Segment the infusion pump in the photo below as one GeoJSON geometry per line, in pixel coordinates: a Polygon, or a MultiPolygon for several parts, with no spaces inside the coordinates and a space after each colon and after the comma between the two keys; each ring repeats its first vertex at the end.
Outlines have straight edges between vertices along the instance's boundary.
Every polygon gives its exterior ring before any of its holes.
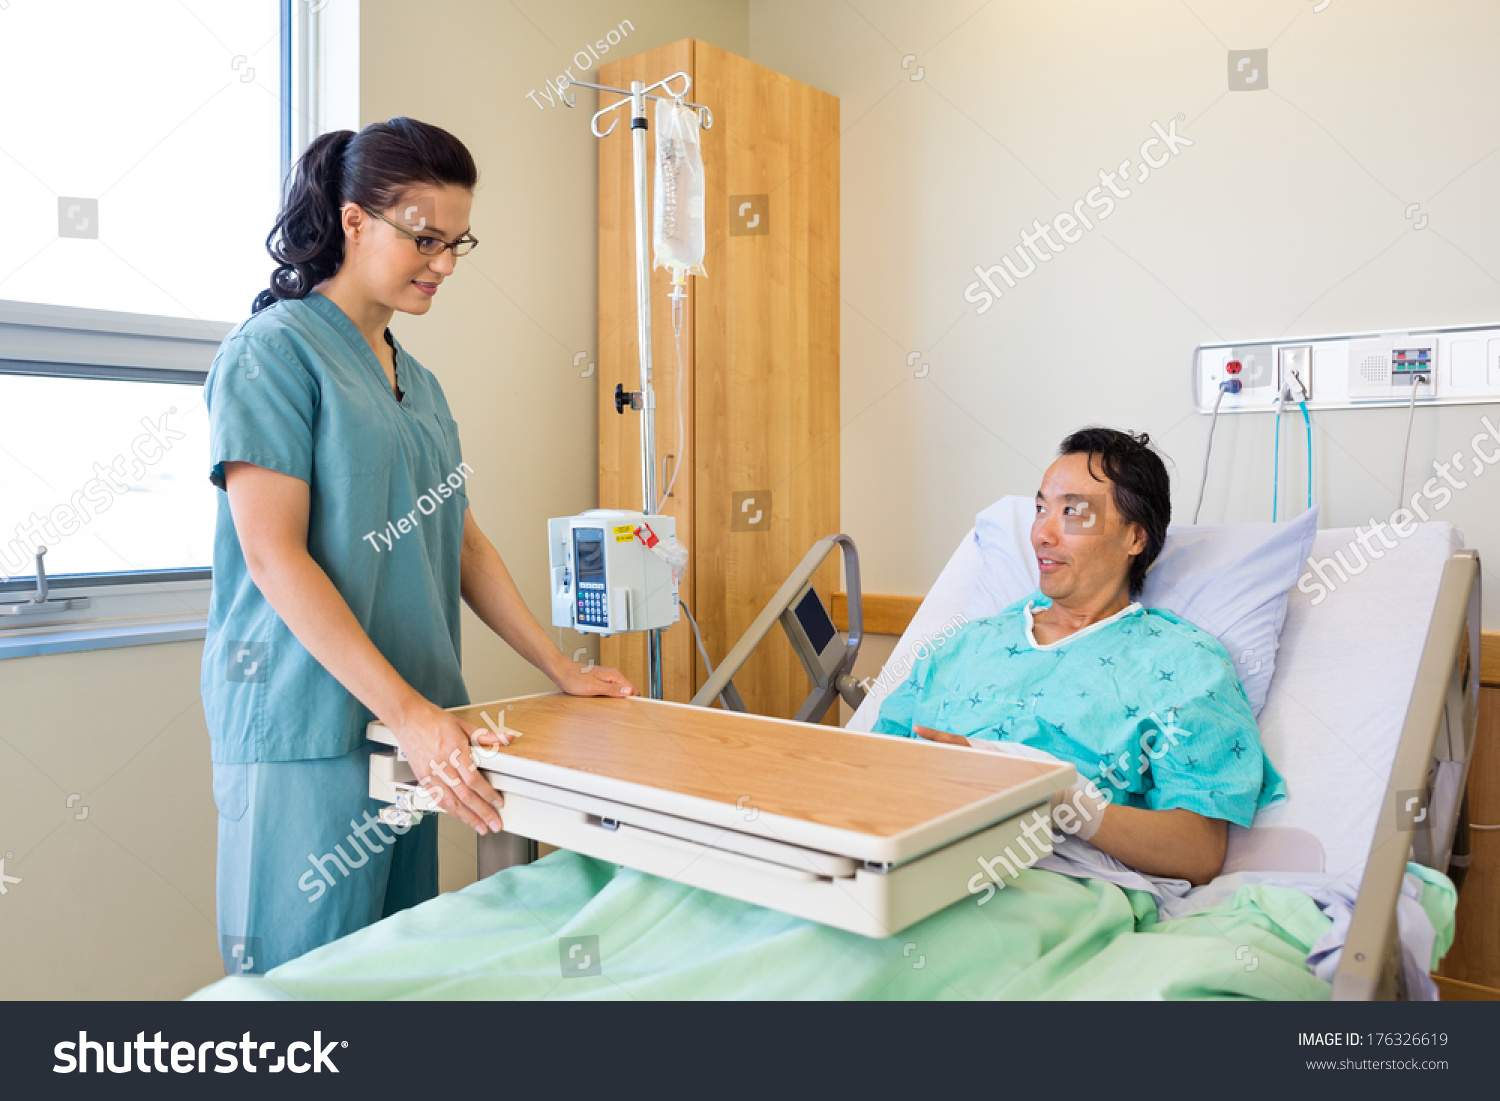
{"type": "Polygon", "coordinates": [[[593,509],[576,516],[548,519],[553,625],[603,635],[667,628],[679,620],[678,586],[668,562],[652,548],[675,543],[675,520],[671,517],[624,510],[593,509]]]}

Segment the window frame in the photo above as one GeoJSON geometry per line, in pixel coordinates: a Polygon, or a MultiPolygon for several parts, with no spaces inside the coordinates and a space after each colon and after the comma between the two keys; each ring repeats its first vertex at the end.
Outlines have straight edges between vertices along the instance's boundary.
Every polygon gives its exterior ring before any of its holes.
{"type": "MultiPolygon", "coordinates": [[[[202,385],[222,340],[237,324],[36,303],[0,300],[0,374],[202,385]]],[[[47,579],[49,592],[90,599],[87,608],[22,617],[0,616],[0,659],[205,638],[212,585],[212,568],[186,568],[68,575],[47,579]]],[[[279,0],[281,74],[279,157],[284,188],[294,160],[314,137],[328,128],[328,114],[357,115],[359,0],[345,0],[332,11],[296,0],[279,0]]],[[[0,581],[0,602],[15,602],[36,590],[36,576],[0,581]]]]}
{"type": "MultiPolygon", "coordinates": [[[[0,301],[0,375],[167,383],[201,387],[222,339],[234,328],[234,324],[27,302],[0,301]]],[[[0,619],[0,658],[205,636],[212,570],[201,566],[184,568],[67,575],[47,578],[49,592],[90,599],[87,608],[0,619]]],[[[36,577],[32,575],[0,581],[0,602],[15,603],[36,590],[36,577]]]]}

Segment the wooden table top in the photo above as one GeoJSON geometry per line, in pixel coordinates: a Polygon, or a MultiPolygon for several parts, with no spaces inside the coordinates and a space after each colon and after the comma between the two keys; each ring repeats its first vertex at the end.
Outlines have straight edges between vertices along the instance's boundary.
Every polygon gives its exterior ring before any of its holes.
{"type": "Polygon", "coordinates": [[[481,711],[497,722],[502,709],[507,727],[524,733],[485,767],[505,774],[508,760],[515,760],[514,775],[543,779],[526,761],[725,804],[743,816],[748,810],[877,837],[891,838],[952,817],[973,823],[977,809],[1020,787],[1060,789],[1070,782],[1068,766],[895,737],[873,736],[830,727],[639,698],[579,698],[555,693],[453,708],[454,714],[487,730],[481,711]]]}

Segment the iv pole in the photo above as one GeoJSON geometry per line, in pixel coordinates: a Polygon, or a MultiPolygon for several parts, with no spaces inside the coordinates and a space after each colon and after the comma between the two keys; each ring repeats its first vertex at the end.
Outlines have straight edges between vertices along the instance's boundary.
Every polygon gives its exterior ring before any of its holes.
{"type": "MultiPolygon", "coordinates": [[[[670,99],[680,104],[691,87],[690,75],[680,71],[650,85],[634,80],[628,90],[573,80],[567,83],[625,97],[597,111],[591,119],[591,133],[601,139],[613,132],[618,120],[612,120],[609,128],[601,132],[597,126],[602,116],[628,103],[631,107],[631,131],[633,151],[634,206],[640,391],[629,395],[629,405],[641,412],[641,460],[643,512],[649,515],[657,512],[656,485],[656,451],[654,429],[655,395],[651,385],[652,353],[650,302],[649,210],[647,196],[647,175],[648,165],[646,100],[670,99]],[[669,84],[680,77],[683,83],[682,91],[674,93],[669,84]],[[662,88],[668,95],[661,96],[647,94],[653,88],[662,88]]],[[[663,699],[661,628],[647,631],[650,698],[663,699]]],[[[712,127],[712,112],[705,106],[687,101],[687,105],[698,110],[702,129],[712,127]]],[[[562,85],[558,92],[565,106],[573,107],[577,98],[562,96],[562,85]]],[[[622,394],[616,394],[616,411],[623,412],[622,394]]]]}

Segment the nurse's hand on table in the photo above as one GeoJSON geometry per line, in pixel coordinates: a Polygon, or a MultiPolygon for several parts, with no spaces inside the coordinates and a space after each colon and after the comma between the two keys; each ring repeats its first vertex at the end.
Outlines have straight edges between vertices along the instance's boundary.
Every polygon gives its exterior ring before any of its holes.
{"type": "Polygon", "coordinates": [[[470,748],[474,743],[489,746],[510,744],[513,735],[498,735],[486,728],[469,723],[427,701],[423,701],[402,721],[390,727],[424,789],[437,800],[441,809],[465,821],[481,835],[489,831],[498,832],[504,827],[499,811],[504,801],[472,763],[470,748]]]}
{"type": "Polygon", "coordinates": [[[555,682],[564,693],[575,696],[629,696],[635,694],[635,690],[628,680],[615,668],[573,664],[573,668],[557,678],[555,682]]]}
{"type": "Polygon", "coordinates": [[[936,730],[919,725],[913,724],[912,728],[913,732],[923,738],[937,742],[966,746],[970,745],[968,738],[943,731],[936,730]]]}

